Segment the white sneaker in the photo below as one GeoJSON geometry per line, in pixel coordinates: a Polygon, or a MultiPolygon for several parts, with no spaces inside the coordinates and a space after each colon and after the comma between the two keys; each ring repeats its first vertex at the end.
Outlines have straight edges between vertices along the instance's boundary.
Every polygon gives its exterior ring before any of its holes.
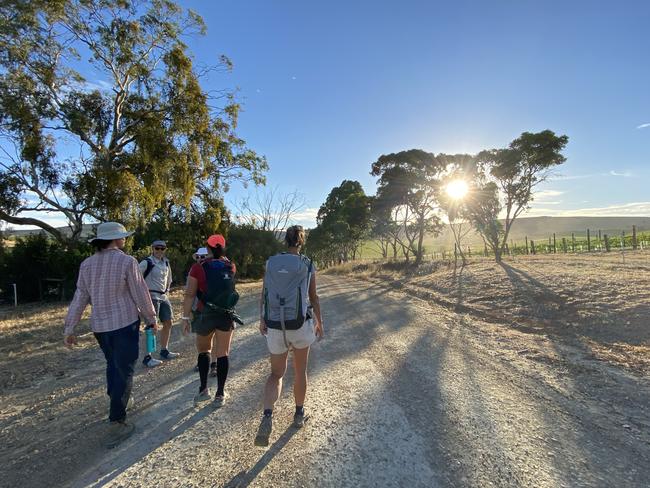
{"type": "Polygon", "coordinates": [[[151,368],[157,367],[157,366],[161,365],[163,361],[162,361],[152,357],[147,360],[143,361],[143,363],[146,367],[151,368]]]}
{"type": "Polygon", "coordinates": [[[161,350],[160,357],[163,360],[169,360],[177,358],[180,356],[180,353],[179,353],[168,351],[164,356],[161,350]]]}

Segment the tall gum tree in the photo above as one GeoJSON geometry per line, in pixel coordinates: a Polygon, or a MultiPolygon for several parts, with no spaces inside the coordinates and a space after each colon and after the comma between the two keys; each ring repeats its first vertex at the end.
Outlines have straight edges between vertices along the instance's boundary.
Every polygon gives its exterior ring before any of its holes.
{"type": "Polygon", "coordinates": [[[125,0],[8,0],[0,3],[0,220],[13,224],[31,224],[42,228],[61,241],[75,242],[86,219],[116,219],[133,223],[144,222],[158,210],[179,207],[189,213],[194,207],[210,213],[210,204],[232,179],[263,184],[267,161],[248,148],[235,132],[239,108],[232,92],[208,93],[200,86],[201,77],[217,69],[231,69],[231,62],[223,56],[218,67],[197,70],[183,38],[206,32],[202,18],[168,0],[129,1],[125,0]],[[71,231],[71,239],[39,217],[48,211],[64,214],[71,231]]]}
{"type": "Polygon", "coordinates": [[[439,159],[432,153],[417,149],[413,149],[381,156],[372,164],[371,175],[378,177],[378,188],[376,198],[376,205],[385,209],[392,209],[399,227],[397,238],[402,246],[407,259],[411,252],[415,255],[415,263],[419,265],[424,255],[424,237],[428,234],[438,235],[442,226],[436,194],[440,191],[440,182],[446,170],[444,159],[439,159]]]}
{"type": "Polygon", "coordinates": [[[512,225],[516,218],[529,208],[533,200],[533,191],[536,186],[548,179],[553,169],[567,160],[561,153],[568,143],[568,136],[564,135],[559,136],[549,129],[536,133],[524,132],[506,148],[483,151],[475,157],[480,170],[466,206],[467,215],[493,252],[497,262],[501,262],[512,225]]]}

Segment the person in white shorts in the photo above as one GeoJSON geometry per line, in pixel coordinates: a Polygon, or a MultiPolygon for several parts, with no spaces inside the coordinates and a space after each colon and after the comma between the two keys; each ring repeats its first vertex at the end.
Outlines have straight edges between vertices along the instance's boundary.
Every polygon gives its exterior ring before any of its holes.
{"type": "Polygon", "coordinates": [[[309,348],[317,339],[314,327],[314,319],[308,319],[299,330],[286,330],[286,339],[288,346],[285,343],[285,337],[282,330],[274,329],[267,329],[266,338],[269,351],[271,355],[283,355],[287,353],[290,347],[295,350],[309,348]]]}
{"type": "MultiPolygon", "coordinates": [[[[266,382],[264,392],[264,413],[254,443],[258,446],[267,446],[272,429],[272,416],[274,404],[278,399],[281,391],[283,378],[287,368],[289,350],[293,350],[294,382],[293,390],[296,408],[293,420],[294,427],[299,428],[303,426],[305,420],[304,403],[307,387],[307,366],[310,347],[316,339],[322,339],[324,332],[319,300],[316,285],[315,267],[309,258],[298,253],[305,242],[305,234],[302,226],[293,226],[287,229],[285,239],[288,249],[283,258],[293,266],[287,266],[295,271],[295,276],[309,297],[306,319],[297,330],[281,330],[270,320],[265,319],[266,307],[265,287],[263,287],[260,311],[260,333],[265,336],[270,354],[271,372],[266,382]]],[[[279,272],[286,273],[291,272],[283,269],[279,272]]]]}

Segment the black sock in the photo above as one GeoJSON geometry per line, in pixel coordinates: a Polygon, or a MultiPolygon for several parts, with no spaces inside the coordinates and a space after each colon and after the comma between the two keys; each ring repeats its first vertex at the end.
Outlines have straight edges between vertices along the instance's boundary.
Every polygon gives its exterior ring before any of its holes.
{"type": "Polygon", "coordinates": [[[296,408],[295,413],[298,414],[304,414],[304,408],[301,404],[301,406],[296,405],[296,408]]]}
{"type": "Polygon", "coordinates": [[[219,396],[224,394],[224,390],[226,379],[228,374],[229,366],[229,360],[228,356],[217,357],[216,365],[217,367],[217,380],[218,386],[217,390],[216,395],[219,396]]]}
{"type": "Polygon", "coordinates": [[[210,359],[210,353],[204,352],[198,355],[197,363],[199,368],[200,382],[200,386],[199,393],[207,388],[207,381],[209,369],[210,359]]]}
{"type": "Polygon", "coordinates": [[[271,417],[272,415],[273,410],[271,409],[264,409],[263,414],[265,416],[271,417]]]}

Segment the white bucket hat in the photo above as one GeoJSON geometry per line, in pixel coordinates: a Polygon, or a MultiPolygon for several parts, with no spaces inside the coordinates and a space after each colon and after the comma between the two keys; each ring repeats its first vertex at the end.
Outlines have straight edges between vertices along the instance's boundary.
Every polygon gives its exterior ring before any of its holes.
{"type": "Polygon", "coordinates": [[[96,237],[89,239],[89,243],[97,239],[100,240],[111,240],[123,238],[133,235],[134,231],[127,231],[125,227],[121,224],[117,222],[106,222],[98,225],[96,231],[96,237]]]}

